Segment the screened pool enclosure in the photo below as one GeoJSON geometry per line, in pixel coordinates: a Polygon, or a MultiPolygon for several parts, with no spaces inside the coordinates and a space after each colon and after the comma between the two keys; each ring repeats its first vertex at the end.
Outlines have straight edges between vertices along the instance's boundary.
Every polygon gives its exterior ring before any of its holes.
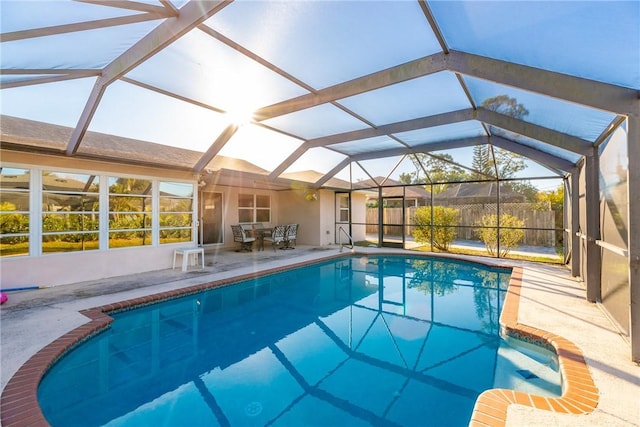
{"type": "Polygon", "coordinates": [[[130,268],[158,268],[171,243],[203,243],[207,206],[230,205],[217,221],[224,226],[215,243],[222,243],[241,207],[256,217],[260,208],[270,221],[295,220],[296,212],[310,221],[301,228],[302,243],[321,245],[338,243],[345,232],[360,244],[515,257],[525,254],[565,264],[585,282],[588,300],[601,303],[631,342],[632,359],[640,361],[640,4],[635,1],[509,2],[459,1],[277,1],[143,0],[137,1],[65,0],[43,1],[1,0],[0,61],[2,163],[1,244],[3,281],[19,277],[24,271],[50,269],[52,241],[74,241],[73,251],[56,250],[56,262],[71,265],[116,262],[126,252],[112,240],[136,232],[143,260],[130,268]],[[71,176],[79,179],[71,189],[51,182],[71,176]],[[116,187],[135,179],[138,186],[116,187]],[[238,207],[237,202],[248,198],[254,202],[238,207]]]}

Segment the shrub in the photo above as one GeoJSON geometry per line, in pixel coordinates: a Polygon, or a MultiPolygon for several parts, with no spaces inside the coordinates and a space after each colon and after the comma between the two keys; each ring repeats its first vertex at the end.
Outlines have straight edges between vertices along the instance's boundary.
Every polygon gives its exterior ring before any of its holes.
{"type": "Polygon", "coordinates": [[[413,236],[416,241],[420,243],[431,243],[433,236],[433,246],[439,250],[448,251],[450,245],[457,235],[457,227],[459,219],[459,210],[457,209],[440,206],[435,206],[433,209],[433,229],[431,221],[431,207],[420,207],[415,210],[413,236]]]}
{"type": "MultiPolygon", "coordinates": [[[[520,229],[525,226],[523,221],[514,216],[507,214],[502,214],[500,218],[500,252],[499,256],[503,257],[507,255],[511,249],[515,248],[524,237],[524,230],[520,229]],[[501,228],[503,227],[514,227],[512,228],[501,228]]],[[[481,241],[483,241],[489,254],[495,256],[497,252],[498,232],[497,227],[498,223],[496,214],[492,214],[483,216],[478,226],[483,227],[476,230],[481,241]]]]}
{"type": "Polygon", "coordinates": [[[16,207],[13,203],[7,202],[0,202],[0,212],[3,212],[0,216],[0,232],[3,236],[2,241],[2,245],[13,245],[28,242],[29,236],[4,236],[8,234],[29,233],[29,223],[30,219],[29,214],[21,213],[10,213],[16,211],[16,207]]]}

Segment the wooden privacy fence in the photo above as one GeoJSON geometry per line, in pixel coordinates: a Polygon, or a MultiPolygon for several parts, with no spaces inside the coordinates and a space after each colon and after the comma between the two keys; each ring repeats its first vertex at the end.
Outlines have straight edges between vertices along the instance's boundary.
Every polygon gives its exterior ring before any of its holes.
{"type": "MultiPolygon", "coordinates": [[[[549,204],[531,203],[507,203],[500,206],[500,214],[508,214],[516,217],[523,221],[526,228],[524,238],[519,244],[527,245],[555,247],[555,230],[536,230],[540,228],[551,229],[555,228],[555,214],[549,204]]],[[[497,214],[497,204],[487,204],[452,205],[447,207],[459,209],[459,217],[457,239],[468,240],[478,240],[475,230],[484,215],[497,214]]],[[[402,208],[384,208],[383,213],[384,233],[393,236],[401,236],[402,228],[394,224],[402,224],[402,208]]],[[[378,229],[378,207],[374,208],[367,208],[366,217],[366,233],[376,233],[378,229]]],[[[412,229],[416,207],[406,208],[407,237],[411,237],[412,229]]]]}

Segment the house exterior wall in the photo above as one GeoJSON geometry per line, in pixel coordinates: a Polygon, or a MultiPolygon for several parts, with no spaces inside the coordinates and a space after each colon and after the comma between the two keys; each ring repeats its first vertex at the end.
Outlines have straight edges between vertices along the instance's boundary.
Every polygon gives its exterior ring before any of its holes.
{"type": "MultiPolygon", "coordinates": [[[[263,223],[267,227],[294,222],[301,224],[297,244],[320,245],[331,243],[333,236],[325,235],[325,230],[333,230],[333,191],[320,191],[318,200],[310,201],[305,198],[305,194],[299,191],[276,191],[252,188],[208,185],[194,192],[194,228],[192,242],[170,243],[107,249],[103,246],[96,250],[42,254],[32,254],[28,256],[6,256],[0,258],[0,283],[7,288],[30,286],[53,286],[163,269],[172,267],[174,249],[178,247],[195,246],[199,243],[199,232],[195,221],[202,220],[198,203],[202,192],[210,191],[222,194],[223,202],[223,242],[206,246],[219,250],[232,249],[238,244],[234,242],[230,225],[239,223],[238,206],[238,194],[271,195],[271,221],[263,223]]],[[[136,176],[150,179],[171,180],[190,183],[197,186],[198,176],[188,170],[183,172],[156,168],[119,165],[101,161],[92,161],[2,150],[2,166],[28,169],[34,171],[51,169],[60,171],[100,175],[136,176]]],[[[106,231],[100,230],[106,236],[106,231]]]]}
{"type": "MultiPolygon", "coordinates": [[[[105,250],[101,249],[88,251],[4,257],[0,258],[0,281],[3,288],[31,286],[53,286],[149,271],[171,268],[173,260],[173,250],[177,247],[188,246],[188,243],[129,247],[105,250]]],[[[182,172],[139,166],[126,166],[100,161],[78,160],[71,157],[67,158],[2,150],[2,166],[19,167],[36,171],[51,169],[81,173],[141,176],[154,178],[196,183],[194,174],[188,171],[182,172]]],[[[197,203],[197,195],[193,202],[197,203]]],[[[194,241],[197,233],[193,233],[194,241]]]]}
{"type": "Polygon", "coordinates": [[[355,242],[366,240],[366,221],[367,205],[366,207],[367,200],[367,196],[365,193],[353,192],[351,194],[351,216],[353,225],[352,226],[352,237],[355,242]]]}
{"type": "Polygon", "coordinates": [[[329,229],[327,225],[329,221],[333,219],[332,213],[329,217],[329,211],[333,212],[332,205],[330,210],[327,207],[328,202],[333,200],[333,192],[323,191],[316,191],[317,199],[308,200],[306,196],[308,193],[302,190],[277,191],[277,201],[278,209],[277,224],[284,224],[295,223],[299,224],[297,244],[301,244],[319,246],[327,244],[327,239],[326,230],[332,230],[333,224],[329,229]]]}
{"type": "Polygon", "coordinates": [[[220,186],[207,186],[202,189],[203,192],[213,192],[222,193],[224,211],[222,228],[223,230],[223,242],[219,244],[205,245],[208,246],[213,246],[221,248],[231,248],[238,245],[233,239],[233,235],[231,225],[239,224],[238,203],[238,194],[267,195],[271,196],[271,222],[263,222],[263,225],[268,228],[272,227],[280,223],[278,220],[278,213],[280,209],[278,205],[278,193],[273,191],[252,188],[220,186]]]}
{"type": "Polygon", "coordinates": [[[116,249],[105,251],[95,251],[68,253],[49,254],[38,256],[4,258],[0,260],[0,281],[3,288],[8,288],[30,286],[43,286],[47,287],[106,278],[162,269],[171,268],[175,245],[164,245],[157,247],[150,246],[116,249]]]}
{"type": "Polygon", "coordinates": [[[335,242],[335,225],[336,219],[335,196],[335,192],[327,190],[319,190],[319,198],[320,216],[318,224],[319,241],[318,245],[323,246],[330,245],[335,242]]]}

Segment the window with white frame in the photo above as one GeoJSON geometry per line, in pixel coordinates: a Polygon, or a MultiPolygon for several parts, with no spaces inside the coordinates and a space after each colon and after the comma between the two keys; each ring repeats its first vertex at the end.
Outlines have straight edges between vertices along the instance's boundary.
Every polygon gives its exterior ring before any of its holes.
{"type": "Polygon", "coordinates": [[[29,255],[30,235],[30,180],[31,174],[29,169],[4,167],[0,167],[0,257],[29,255]]]}
{"type": "Polygon", "coordinates": [[[194,185],[189,183],[182,183],[161,181],[159,184],[159,200],[160,212],[159,216],[160,232],[160,244],[168,243],[187,242],[192,241],[193,221],[194,185]]]}
{"type": "Polygon", "coordinates": [[[153,236],[159,237],[157,244],[189,242],[194,238],[195,187],[193,183],[177,182],[128,177],[111,177],[61,170],[42,170],[0,165],[0,257],[25,256],[31,253],[40,254],[100,250],[102,237],[108,236],[108,242],[103,242],[103,247],[114,248],[136,246],[149,246],[154,244],[153,236]]]}
{"type": "Polygon", "coordinates": [[[243,194],[238,194],[238,217],[240,223],[271,222],[271,199],[269,195],[243,194]]]}
{"type": "Polygon", "coordinates": [[[152,181],[147,179],[120,177],[109,177],[109,248],[152,245],[152,220],[153,216],[152,195],[152,181]]]}
{"type": "Polygon", "coordinates": [[[338,222],[343,223],[348,223],[350,218],[349,201],[349,194],[341,194],[336,194],[338,201],[338,222]]]}
{"type": "Polygon", "coordinates": [[[99,177],[95,175],[70,173],[44,170],[42,174],[42,253],[71,252],[93,250],[99,249],[99,217],[99,177]]]}

